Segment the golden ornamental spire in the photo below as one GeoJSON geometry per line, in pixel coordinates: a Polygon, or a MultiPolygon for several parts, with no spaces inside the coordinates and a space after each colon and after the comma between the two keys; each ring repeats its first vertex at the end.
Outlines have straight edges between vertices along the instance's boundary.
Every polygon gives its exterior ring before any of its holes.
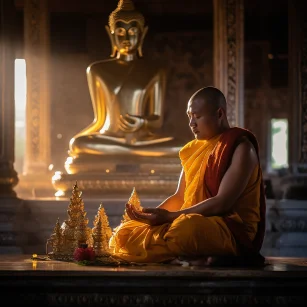
{"type": "Polygon", "coordinates": [[[88,221],[85,217],[86,213],[84,210],[84,203],[82,197],[81,198],[82,193],[79,189],[77,181],[73,187],[72,194],[70,198],[70,203],[69,203],[67,212],[69,217],[63,223],[61,227],[63,236],[63,249],[65,254],[72,256],[74,251],[78,246],[79,242],[86,240],[85,235],[85,228],[88,221]]]}
{"type": "MultiPolygon", "coordinates": [[[[108,240],[108,242],[112,235],[112,230],[110,226],[109,227],[109,222],[107,214],[104,207],[102,203],[100,203],[100,205],[98,209],[97,216],[96,214],[95,220],[99,217],[100,217],[101,221],[105,231],[107,240],[108,240]]],[[[93,222],[95,223],[95,221],[93,222]]]]}
{"type": "Polygon", "coordinates": [[[143,208],[141,207],[141,203],[138,193],[136,191],[135,186],[132,191],[131,195],[128,201],[128,203],[134,206],[135,208],[139,209],[143,208]]]}
{"type": "Polygon", "coordinates": [[[77,181],[76,181],[73,187],[72,194],[72,196],[77,195],[81,197],[82,191],[80,191],[78,185],[77,181]]]}
{"type": "Polygon", "coordinates": [[[80,214],[78,222],[76,226],[75,233],[75,239],[77,243],[77,246],[81,246],[82,244],[86,244],[90,246],[92,246],[92,230],[88,225],[89,220],[88,219],[86,216],[86,212],[84,211],[82,212],[80,212],[80,214]]]}
{"type": "Polygon", "coordinates": [[[109,225],[109,223],[107,215],[103,206],[101,202],[98,211],[95,217],[94,222],[94,226],[92,230],[93,244],[94,251],[97,256],[101,256],[109,254],[109,241],[112,235],[112,231],[109,225]]]}
{"type": "Polygon", "coordinates": [[[62,251],[63,238],[61,228],[61,226],[58,218],[55,226],[53,232],[50,237],[47,241],[46,246],[46,254],[53,256],[56,255],[60,254],[62,251]],[[51,244],[52,250],[49,254],[48,249],[51,244]]]}
{"type": "Polygon", "coordinates": [[[47,241],[47,245],[52,244],[53,248],[53,253],[49,253],[54,259],[63,260],[70,260],[73,258],[73,254],[76,248],[81,244],[85,244],[92,245],[92,229],[88,225],[89,219],[86,217],[87,213],[84,209],[84,204],[83,200],[81,196],[83,192],[79,189],[77,181],[73,187],[72,193],[68,207],[67,212],[68,218],[60,225],[58,220],[54,229],[52,236],[47,241]]]}
{"type": "MultiPolygon", "coordinates": [[[[131,195],[127,202],[129,204],[133,205],[136,209],[141,211],[144,208],[142,208],[140,199],[138,193],[136,191],[135,186],[132,191],[131,195]]],[[[126,212],[125,212],[123,216],[123,218],[122,222],[125,222],[130,220],[130,219],[126,212]]]]}

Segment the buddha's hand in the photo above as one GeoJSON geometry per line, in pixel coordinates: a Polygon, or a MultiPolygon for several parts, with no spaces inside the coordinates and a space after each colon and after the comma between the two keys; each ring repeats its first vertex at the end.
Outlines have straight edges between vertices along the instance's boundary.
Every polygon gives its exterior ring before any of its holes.
{"type": "Polygon", "coordinates": [[[126,211],[130,219],[145,223],[152,226],[161,225],[167,223],[172,223],[175,218],[173,212],[168,212],[170,211],[160,208],[143,208],[141,212],[135,208],[130,204],[126,204],[126,211]]]}
{"type": "Polygon", "coordinates": [[[138,130],[145,125],[146,120],[140,117],[128,114],[124,115],[120,115],[120,121],[119,125],[120,129],[124,132],[130,133],[134,132],[138,130]]]}

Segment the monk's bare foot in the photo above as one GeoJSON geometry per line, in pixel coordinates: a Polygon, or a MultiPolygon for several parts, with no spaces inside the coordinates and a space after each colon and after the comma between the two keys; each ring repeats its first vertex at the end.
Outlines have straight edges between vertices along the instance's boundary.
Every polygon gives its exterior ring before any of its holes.
{"type": "Polygon", "coordinates": [[[209,256],[203,256],[205,257],[193,258],[188,258],[182,257],[176,258],[169,262],[169,264],[173,265],[190,266],[211,266],[215,264],[218,260],[218,258],[217,257],[209,256]]]}
{"type": "Polygon", "coordinates": [[[215,257],[211,257],[212,256],[208,257],[204,257],[196,259],[190,260],[188,261],[191,267],[192,266],[209,266],[213,265],[215,261],[215,257]]]}
{"type": "Polygon", "coordinates": [[[182,265],[182,261],[181,261],[177,258],[173,259],[173,260],[169,262],[169,264],[174,265],[182,265]]]}
{"type": "Polygon", "coordinates": [[[179,258],[175,260],[177,264],[179,261],[179,264],[183,265],[184,264],[188,266],[213,266],[218,260],[218,258],[214,256],[204,256],[200,257],[179,257],[179,258]]]}

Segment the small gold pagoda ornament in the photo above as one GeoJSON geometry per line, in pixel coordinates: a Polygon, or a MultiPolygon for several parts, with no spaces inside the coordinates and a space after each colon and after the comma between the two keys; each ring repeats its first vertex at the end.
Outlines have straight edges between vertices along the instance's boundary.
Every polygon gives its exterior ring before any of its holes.
{"type": "MultiPolygon", "coordinates": [[[[131,195],[127,203],[133,205],[133,207],[140,211],[144,208],[142,208],[140,199],[136,191],[135,186],[132,191],[131,195]]],[[[123,216],[123,220],[121,221],[122,223],[126,222],[130,220],[130,218],[127,214],[126,211],[123,216]]]]}
{"type": "Polygon", "coordinates": [[[59,220],[59,218],[58,218],[55,226],[53,232],[50,237],[47,241],[46,246],[46,254],[48,254],[48,250],[48,248],[51,244],[52,250],[52,251],[53,252],[49,253],[51,255],[58,255],[62,254],[63,238],[63,237],[59,220]]]}
{"type": "Polygon", "coordinates": [[[82,197],[81,198],[82,193],[79,189],[77,181],[73,188],[71,197],[67,212],[69,218],[65,220],[59,228],[59,219],[57,222],[56,226],[52,235],[47,241],[46,252],[49,257],[53,259],[66,261],[73,260],[73,254],[76,248],[83,244],[87,244],[88,246],[92,246],[92,229],[87,226],[89,221],[85,214],[87,214],[84,208],[84,203],[82,197]],[[48,249],[51,244],[52,246],[52,251],[48,253],[48,249]]]}
{"type": "Polygon", "coordinates": [[[110,254],[109,245],[109,241],[112,235],[112,230],[109,225],[108,217],[106,213],[102,203],[101,203],[98,209],[98,211],[93,222],[94,226],[92,230],[93,244],[93,246],[95,253],[98,257],[105,256],[110,254]]]}

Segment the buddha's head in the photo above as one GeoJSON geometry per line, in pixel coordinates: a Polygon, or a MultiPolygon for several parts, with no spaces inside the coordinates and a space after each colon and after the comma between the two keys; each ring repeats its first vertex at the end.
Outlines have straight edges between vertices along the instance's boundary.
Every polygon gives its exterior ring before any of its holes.
{"type": "Polygon", "coordinates": [[[145,26],[145,22],[144,17],[139,11],[135,10],[134,3],[130,0],[120,0],[116,9],[110,14],[109,19],[109,25],[105,27],[111,39],[112,47],[112,52],[111,56],[114,57],[119,53],[124,55],[133,54],[138,52],[139,56],[142,57],[142,44],[148,28],[145,26]]]}

